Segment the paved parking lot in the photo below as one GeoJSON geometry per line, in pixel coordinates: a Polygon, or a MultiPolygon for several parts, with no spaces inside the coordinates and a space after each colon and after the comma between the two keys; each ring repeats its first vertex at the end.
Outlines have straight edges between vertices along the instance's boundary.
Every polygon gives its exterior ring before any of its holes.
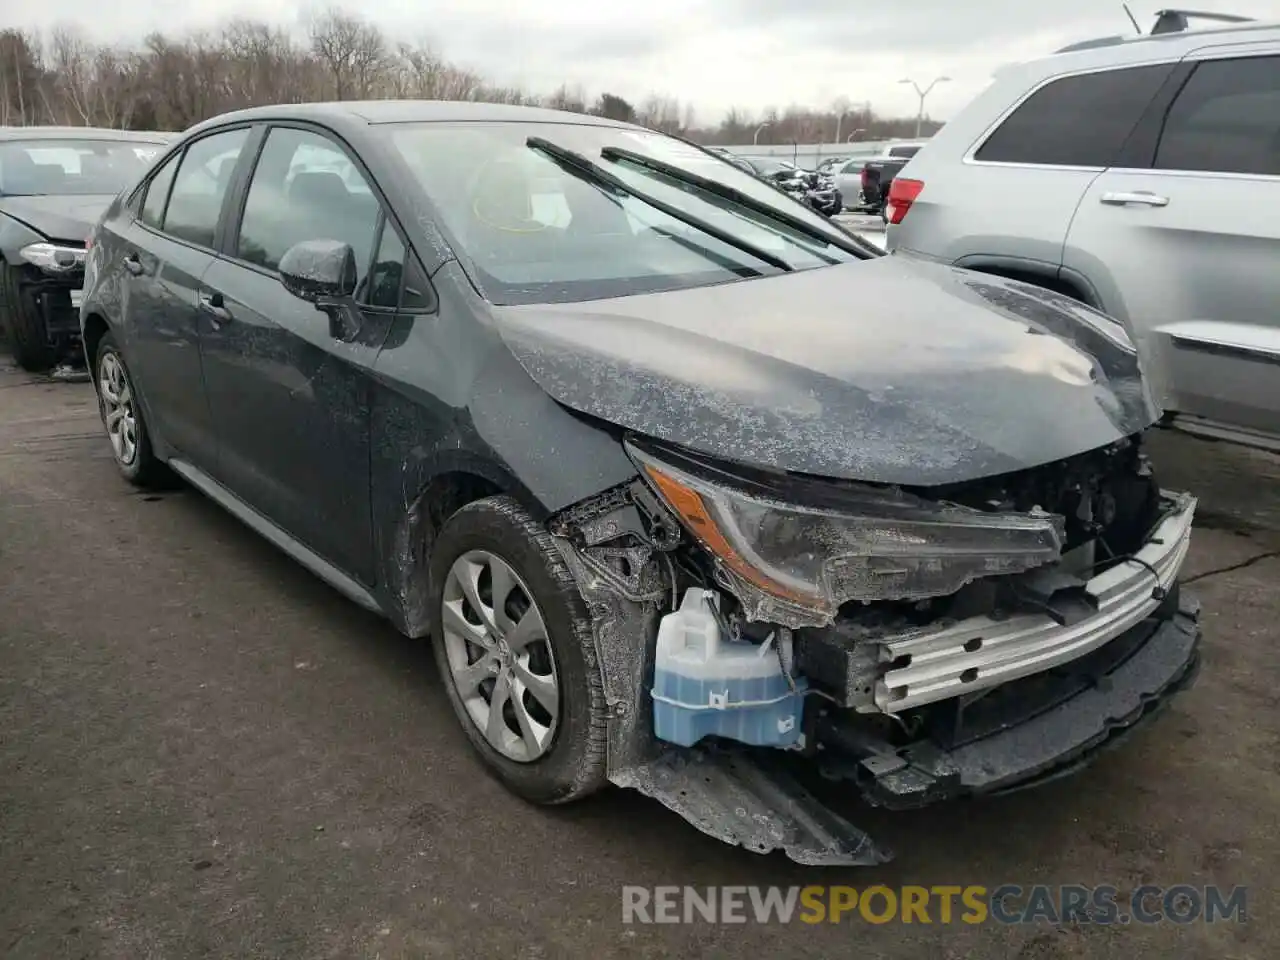
{"type": "Polygon", "coordinates": [[[885,244],[886,232],[885,225],[879,215],[872,216],[864,214],[842,213],[834,218],[848,229],[857,233],[883,249],[885,244]]]}
{"type": "Polygon", "coordinates": [[[898,860],[880,869],[816,871],[722,846],[642,797],[615,791],[568,810],[528,808],[479,772],[441,694],[428,651],[353,606],[192,491],[142,496],[117,479],[87,384],[53,383],[14,371],[0,354],[0,954],[13,958],[376,957],[785,957],[1260,958],[1280,955],[1272,898],[1280,868],[1280,651],[1280,465],[1275,458],[1172,436],[1158,437],[1156,456],[1169,484],[1195,483],[1206,504],[1187,573],[1204,605],[1206,647],[1202,680],[1153,726],[1078,778],[1002,800],[903,815],[847,810],[898,850],[898,860]],[[1250,885],[1248,924],[1025,928],[909,925],[623,927],[619,891],[623,884],[812,884],[1076,883],[1250,885]]]}

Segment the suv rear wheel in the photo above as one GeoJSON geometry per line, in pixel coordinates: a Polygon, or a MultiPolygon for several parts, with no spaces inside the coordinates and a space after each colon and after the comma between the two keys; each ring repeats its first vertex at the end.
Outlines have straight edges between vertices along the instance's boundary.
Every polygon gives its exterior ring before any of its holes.
{"type": "Polygon", "coordinates": [[[572,576],[548,532],[511,498],[500,495],[475,502],[454,513],[435,540],[430,573],[433,646],[436,660],[451,704],[471,744],[489,769],[512,791],[532,802],[549,805],[575,800],[602,787],[606,781],[605,743],[607,710],[589,616],[572,576]]]}

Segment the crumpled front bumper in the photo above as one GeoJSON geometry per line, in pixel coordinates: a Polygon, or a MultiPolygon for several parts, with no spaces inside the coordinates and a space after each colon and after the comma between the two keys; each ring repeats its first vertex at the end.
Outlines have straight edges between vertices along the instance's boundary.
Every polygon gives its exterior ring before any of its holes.
{"type": "MultiPolygon", "coordinates": [[[[608,728],[609,780],[653,797],[710,836],[761,853],[781,849],[796,862],[818,865],[863,865],[884,862],[891,854],[843,813],[823,802],[810,787],[820,774],[841,784],[827,789],[885,807],[910,809],[944,799],[1002,792],[1032,786],[1077,770],[1151,717],[1197,675],[1200,631],[1196,604],[1179,596],[1178,575],[1186,551],[1194,505],[1192,497],[1170,496],[1162,522],[1136,557],[1092,579],[1086,586],[1096,602],[1087,613],[1060,624],[1038,615],[982,624],[991,645],[946,632],[975,628],[975,621],[878,638],[874,643],[921,643],[912,662],[935,668],[933,677],[917,676],[906,688],[941,693],[916,702],[912,713],[929,717],[912,741],[881,735],[884,708],[870,699],[872,687],[858,674],[855,692],[868,698],[863,704],[824,709],[815,698],[806,708],[806,741],[803,753],[712,741],[687,749],[655,739],[652,718],[653,642],[668,586],[619,582],[586,561],[564,532],[579,527],[586,543],[638,522],[626,497],[619,493],[553,526],[553,533],[591,611],[596,651],[610,713],[608,728]],[[990,659],[985,666],[955,659],[984,650],[990,659]],[[950,679],[958,679],[964,688],[945,693],[950,679]]],[[[842,647],[835,651],[837,672],[862,668],[842,647]]],[[[893,657],[886,676],[911,666],[893,657]]]]}
{"type": "MultiPolygon", "coordinates": [[[[1145,620],[1107,646],[1073,664],[1069,675],[1051,678],[1059,687],[1057,698],[1039,698],[1040,712],[1008,724],[1015,713],[989,715],[977,734],[947,750],[928,740],[896,751],[824,765],[827,775],[853,781],[867,802],[894,809],[915,808],[945,799],[1022,790],[1077,771],[1156,715],[1177,693],[1191,685],[1198,671],[1200,631],[1195,601],[1171,595],[1160,619],[1145,620]]],[[[786,758],[778,753],[729,746],[669,750],[628,774],[621,782],[652,796],[708,834],[761,853],[781,848],[796,862],[814,865],[870,865],[891,859],[891,853],[801,784],[798,758],[786,758]]],[[[1015,701],[1022,694],[1014,683],[1008,692],[1015,701]]]]}
{"type": "Polygon", "coordinates": [[[973,617],[939,630],[925,630],[885,641],[880,647],[880,662],[904,666],[888,669],[875,685],[875,707],[892,714],[986,689],[1067,663],[1102,646],[1151,615],[1174,584],[1188,551],[1196,501],[1188,495],[1177,495],[1167,515],[1133,557],[1090,579],[1084,588],[1097,604],[1095,613],[1071,624],[1061,624],[1045,613],[1030,613],[999,620],[986,616],[973,617]]]}
{"type": "Polygon", "coordinates": [[[42,319],[47,336],[51,342],[65,336],[78,336],[80,332],[79,309],[83,292],[84,274],[80,271],[64,275],[52,276],[39,271],[33,267],[28,267],[22,274],[18,284],[18,294],[28,310],[33,311],[42,319]]]}
{"type": "Polygon", "coordinates": [[[1009,792],[1034,786],[1076,772],[1100,753],[1124,740],[1132,731],[1167,705],[1174,695],[1190,686],[1198,675],[1200,630],[1197,605],[1193,600],[1170,598],[1178,607],[1168,619],[1144,621],[1107,646],[1071,664],[1063,673],[1012,684],[1000,693],[1006,703],[985,711],[987,716],[971,719],[965,739],[945,751],[930,742],[904,748],[892,754],[862,760],[860,782],[867,801],[895,809],[918,807],[942,799],[1009,792]],[[1035,704],[1040,712],[1018,711],[1018,699],[1035,704]],[[1055,685],[1047,697],[1030,689],[1031,682],[1040,687],[1055,685]]]}

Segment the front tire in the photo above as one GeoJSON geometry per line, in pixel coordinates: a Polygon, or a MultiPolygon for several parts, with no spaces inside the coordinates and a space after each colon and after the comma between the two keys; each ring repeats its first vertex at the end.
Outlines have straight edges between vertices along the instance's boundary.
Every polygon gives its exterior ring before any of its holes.
{"type": "Polygon", "coordinates": [[[100,339],[92,371],[101,417],[111,443],[114,458],[121,475],[133,485],[148,488],[165,485],[170,478],[166,467],[155,455],[135,387],[122,353],[112,333],[108,331],[100,339]]]}
{"type": "Polygon", "coordinates": [[[431,633],[435,656],[449,700],[468,738],[488,769],[513,792],[536,804],[560,804],[581,798],[605,786],[607,709],[589,616],[576,583],[548,532],[511,498],[499,495],[472,503],[452,515],[436,538],[430,568],[431,633]]]}
{"type": "Polygon", "coordinates": [[[46,324],[38,312],[21,297],[18,283],[19,273],[17,269],[0,260],[0,325],[7,329],[13,356],[20,368],[37,374],[52,369],[57,358],[54,348],[49,344],[46,324]]]}

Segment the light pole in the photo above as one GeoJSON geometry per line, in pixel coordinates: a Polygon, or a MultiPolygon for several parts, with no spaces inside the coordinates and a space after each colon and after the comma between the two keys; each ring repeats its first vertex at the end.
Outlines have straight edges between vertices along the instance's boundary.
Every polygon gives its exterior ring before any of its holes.
{"type": "Polygon", "coordinates": [[[909,84],[915,89],[919,98],[919,107],[915,135],[918,140],[921,134],[925,99],[938,83],[949,82],[952,78],[941,76],[931,82],[924,90],[912,79],[908,78],[898,81],[902,84],[909,84]]]}
{"type": "Polygon", "coordinates": [[[755,131],[753,139],[753,145],[758,145],[758,141],[761,131],[767,127],[771,126],[771,122],[764,122],[759,125],[755,131]]]}
{"type": "Polygon", "coordinates": [[[867,131],[863,128],[858,128],[853,131],[848,137],[846,142],[852,143],[858,134],[864,133],[867,131]]]}

